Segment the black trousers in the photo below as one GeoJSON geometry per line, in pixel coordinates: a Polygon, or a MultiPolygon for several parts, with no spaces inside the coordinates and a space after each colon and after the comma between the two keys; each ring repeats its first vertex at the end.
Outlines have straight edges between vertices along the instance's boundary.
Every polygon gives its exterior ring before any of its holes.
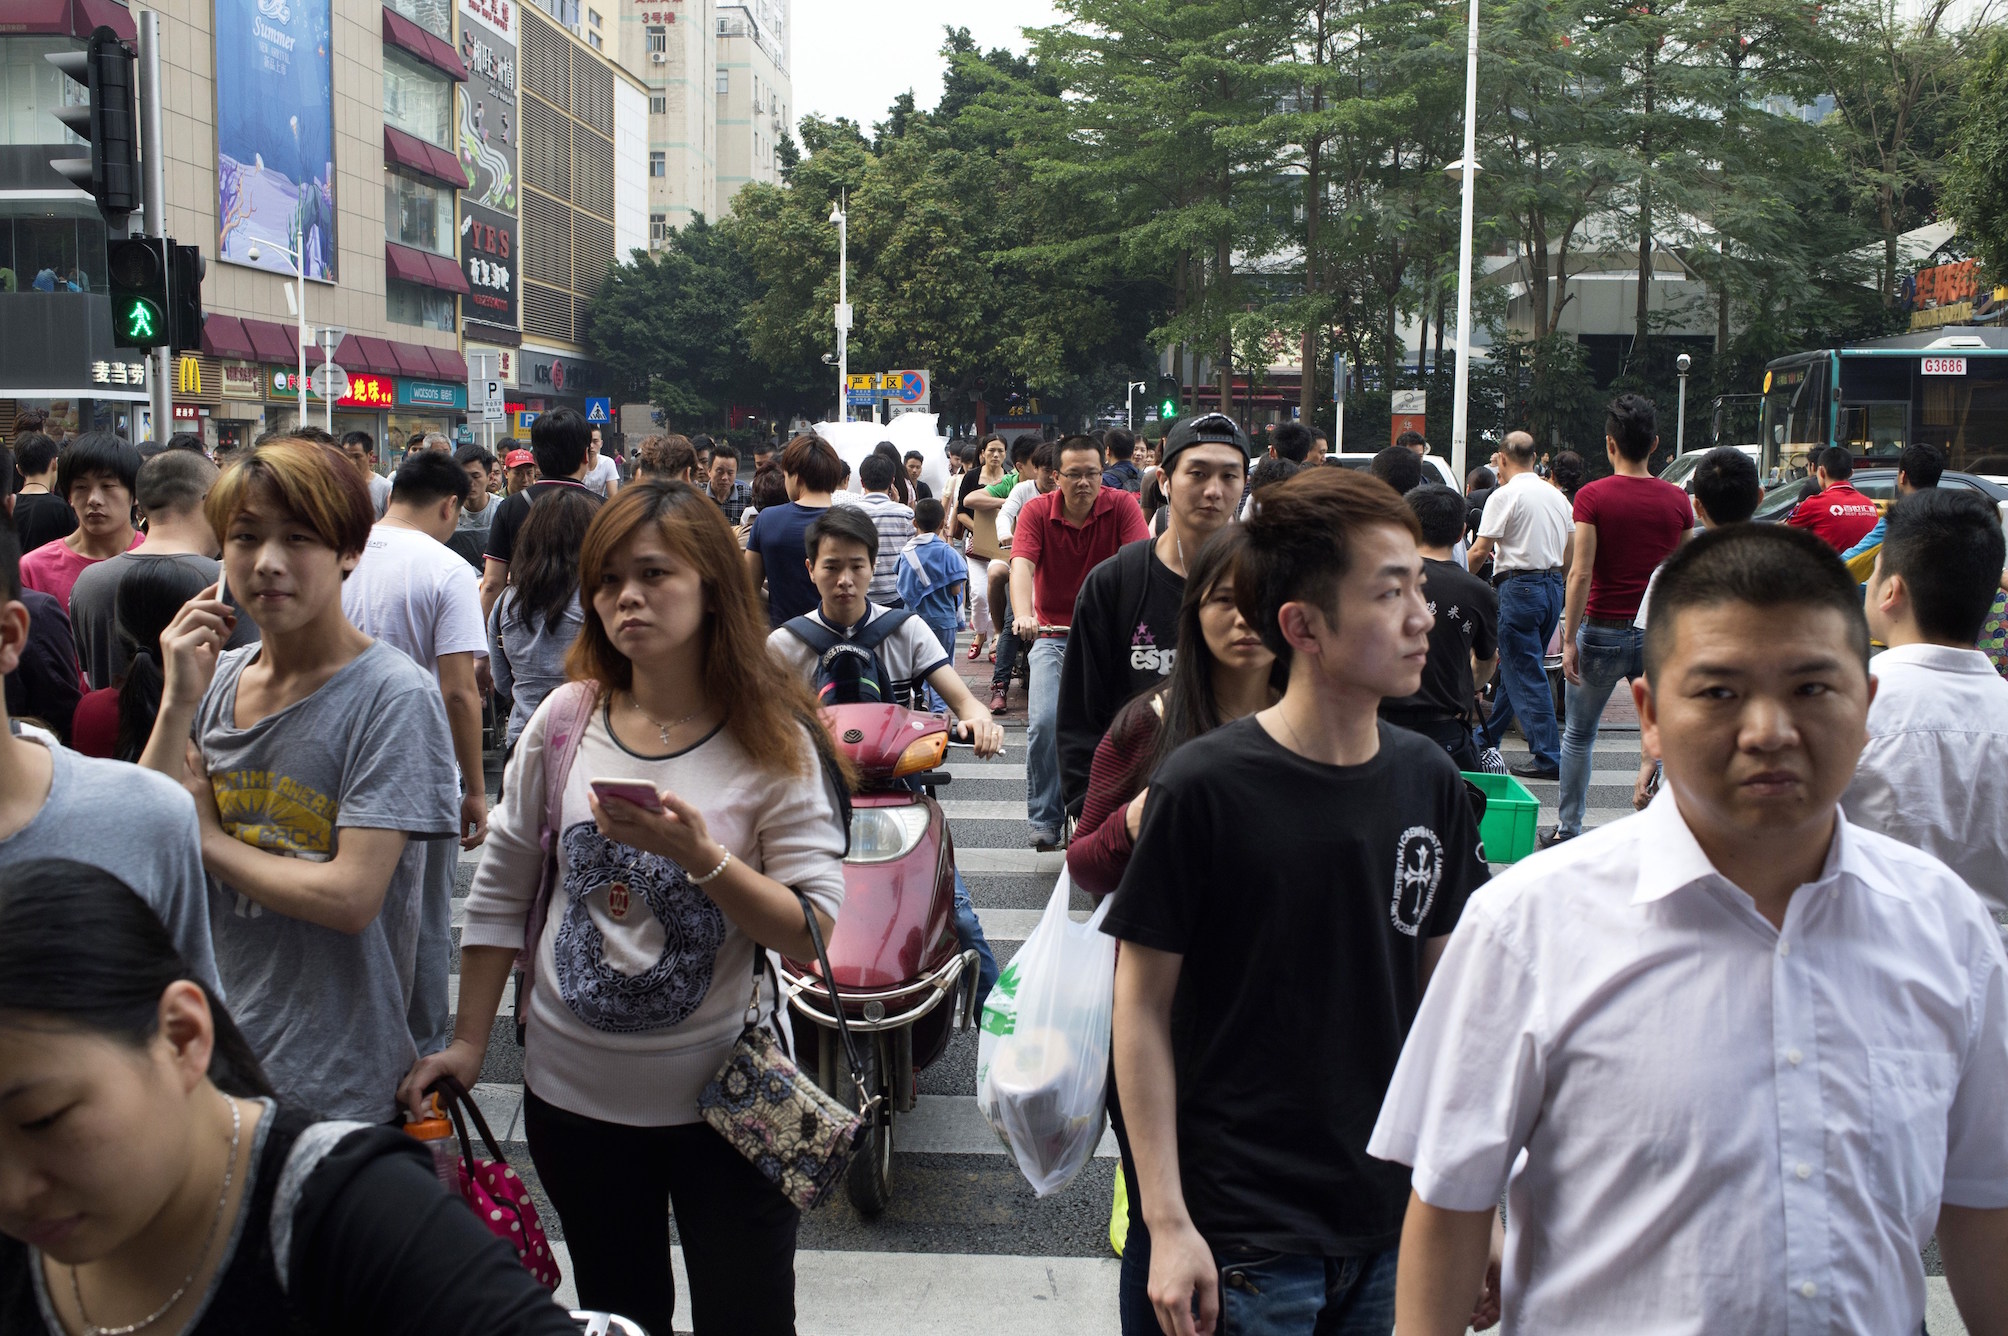
{"type": "Polygon", "coordinates": [[[1454,719],[1399,721],[1400,725],[1425,736],[1436,742],[1448,752],[1461,771],[1476,772],[1479,768],[1479,757],[1470,724],[1454,719]]]}
{"type": "Polygon", "coordinates": [[[656,1336],[670,1336],[676,1296],[670,1261],[669,1217],[673,1207],[690,1283],[690,1324],[697,1336],[794,1336],[794,1264],[799,1210],[706,1122],[663,1127],[635,1127],[595,1120],[554,1107],[526,1089],[525,1120],[532,1161],[562,1223],[581,1307],[630,1317],[656,1336]]]}

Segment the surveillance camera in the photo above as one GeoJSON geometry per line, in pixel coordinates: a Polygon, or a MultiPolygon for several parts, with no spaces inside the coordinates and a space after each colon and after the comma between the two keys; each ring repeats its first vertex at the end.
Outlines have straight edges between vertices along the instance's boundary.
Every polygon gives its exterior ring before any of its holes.
{"type": "Polygon", "coordinates": [[[830,365],[835,363],[836,359],[835,355],[827,352],[821,356],[821,361],[826,365],[830,365]]]}
{"type": "Polygon", "coordinates": [[[261,253],[259,247],[254,244],[247,250],[247,258],[255,263],[261,258],[261,253]]]}
{"type": "Polygon", "coordinates": [[[1676,358],[1676,365],[1679,372],[1685,374],[1690,370],[1692,363],[1692,359],[1690,355],[1683,353],[1676,358]]]}

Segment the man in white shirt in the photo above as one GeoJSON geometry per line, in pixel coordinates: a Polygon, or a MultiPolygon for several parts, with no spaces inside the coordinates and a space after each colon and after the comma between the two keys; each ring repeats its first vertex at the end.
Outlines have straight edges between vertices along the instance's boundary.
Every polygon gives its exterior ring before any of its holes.
{"type": "MultiPolygon", "coordinates": [[[[460,849],[474,849],[487,835],[486,787],[482,763],[482,703],[477,681],[477,658],[485,658],[487,639],[479,601],[479,581],[468,564],[448,547],[471,485],[468,473],[448,453],[425,450],[409,455],[396,473],[387,514],[374,526],[360,562],[342,585],[343,612],[356,628],[397,648],[437,676],[463,785],[460,849]]],[[[451,961],[451,902],[459,856],[450,840],[427,842],[421,898],[417,967],[408,1018],[421,1056],[443,1049],[453,1036],[447,995],[451,961]]]]}
{"type": "Polygon", "coordinates": [[[1056,461],[1055,443],[1042,441],[1022,467],[1023,476],[1006,497],[997,517],[997,531],[1000,542],[1008,542],[1018,515],[1029,501],[1035,497],[1052,491],[1058,484],[1059,473],[1056,461]]]}
{"type": "Polygon", "coordinates": [[[376,518],[381,519],[387,510],[391,489],[391,479],[375,471],[376,455],[374,437],[367,431],[356,430],[344,433],[339,446],[344,454],[364,476],[369,486],[376,518]]]}
{"type": "Polygon", "coordinates": [[[1663,567],[1644,644],[1645,680],[1634,685],[1644,748],[1664,758],[1665,786],[1647,810],[1520,863],[1473,896],[1424,997],[1367,1149],[1413,1168],[1398,1277],[1397,1324],[1404,1336],[1462,1333],[1486,1282],[1488,1244],[1502,1189],[1507,1193],[1501,1297],[1507,1333],[1918,1333],[1927,1289],[1920,1253],[1935,1231],[1947,1280],[1969,1329],[2000,1331],[2008,1290],[2008,957],[1984,908],[1952,872],[1931,856],[1848,822],[1837,807],[1867,736],[1869,634],[1853,579],[1821,540],[1784,526],[1746,524],[1711,531],[1688,544],[1663,567]]]}
{"type": "Polygon", "coordinates": [[[1992,604],[2004,563],[2004,534],[1993,506],[1975,492],[1933,488],[1915,492],[1896,503],[1885,516],[1883,541],[1865,596],[1871,633],[1890,648],[1871,662],[1879,686],[1869,713],[1867,746],[1842,803],[1850,820],[1935,855],[1967,881],[1991,912],[2008,912],[2008,683],[1974,645],[1992,604]]]}
{"type": "Polygon", "coordinates": [[[1564,565],[1573,523],[1569,499],[1535,473],[1536,456],[1533,438],[1524,431],[1509,432],[1492,462],[1503,480],[1486,501],[1477,537],[1467,553],[1467,566],[1475,572],[1492,558],[1499,604],[1497,692],[1491,718],[1476,732],[1480,749],[1496,749],[1508,723],[1516,714],[1533,758],[1511,770],[1522,778],[1557,779],[1560,772],[1560,736],[1543,658],[1564,609],[1564,565]]]}
{"type": "Polygon", "coordinates": [[[619,466],[614,458],[603,453],[603,440],[601,428],[592,427],[587,460],[588,469],[582,479],[583,484],[602,498],[611,500],[621,487],[619,466]]]}

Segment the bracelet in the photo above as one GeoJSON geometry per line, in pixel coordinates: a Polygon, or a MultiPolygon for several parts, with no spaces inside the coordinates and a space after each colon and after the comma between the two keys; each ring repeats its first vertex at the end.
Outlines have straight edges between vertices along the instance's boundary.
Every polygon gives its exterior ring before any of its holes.
{"type": "Polygon", "coordinates": [[[700,888],[705,886],[720,876],[731,862],[734,856],[728,848],[719,862],[711,871],[701,876],[693,876],[687,877],[691,884],[700,888]]]}

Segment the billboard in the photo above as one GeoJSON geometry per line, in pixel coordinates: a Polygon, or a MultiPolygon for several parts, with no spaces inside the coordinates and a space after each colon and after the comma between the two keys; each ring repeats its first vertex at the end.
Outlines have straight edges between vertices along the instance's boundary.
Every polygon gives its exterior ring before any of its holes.
{"type": "Polygon", "coordinates": [[[303,255],[307,277],[332,282],[336,277],[336,206],[334,177],[330,0],[215,0],[215,91],[218,175],[219,258],[287,275],[295,272],[292,252],[303,255]],[[248,254],[254,246],[261,252],[255,261],[248,254]]]}
{"type": "Polygon", "coordinates": [[[463,0],[459,51],[470,75],[459,91],[458,156],[468,184],[460,197],[461,265],[471,291],[461,299],[463,319],[515,328],[518,321],[518,146],[517,54],[513,7],[505,0],[463,0]]]}

